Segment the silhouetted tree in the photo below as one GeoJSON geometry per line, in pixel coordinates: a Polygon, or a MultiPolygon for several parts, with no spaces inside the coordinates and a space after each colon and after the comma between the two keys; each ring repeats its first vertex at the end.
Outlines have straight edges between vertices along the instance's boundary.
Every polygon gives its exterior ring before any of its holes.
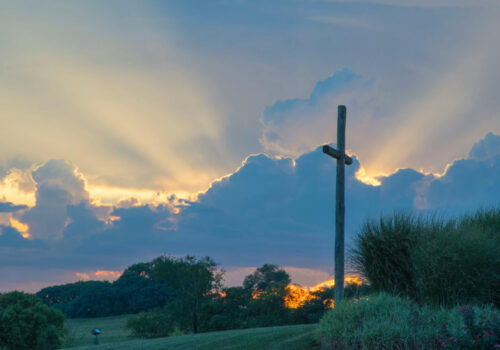
{"type": "Polygon", "coordinates": [[[269,288],[283,288],[287,286],[291,282],[290,278],[288,274],[285,270],[281,269],[276,265],[270,264],[265,264],[261,267],[256,269],[254,273],[245,277],[243,284],[245,289],[254,291],[257,290],[263,291],[269,288]]]}
{"type": "Polygon", "coordinates": [[[61,312],[51,309],[42,303],[40,299],[34,295],[16,291],[0,295],[0,349],[11,350],[50,350],[58,348],[61,344],[63,338],[64,316],[61,312]]]}
{"type": "Polygon", "coordinates": [[[195,333],[199,331],[200,314],[204,306],[211,301],[214,293],[218,292],[222,287],[222,281],[223,271],[219,271],[216,264],[211,258],[207,257],[200,259],[188,255],[184,258],[178,258],[167,256],[163,256],[156,259],[152,262],[152,267],[151,274],[154,281],[167,283],[172,289],[174,293],[175,302],[169,303],[168,308],[176,317],[182,328],[187,329],[195,333]]]}

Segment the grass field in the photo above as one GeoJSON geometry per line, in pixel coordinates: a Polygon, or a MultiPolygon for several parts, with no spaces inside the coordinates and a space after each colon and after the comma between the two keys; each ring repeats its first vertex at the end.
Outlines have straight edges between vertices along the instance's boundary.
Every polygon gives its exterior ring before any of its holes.
{"type": "Polygon", "coordinates": [[[129,333],[125,326],[128,316],[127,314],[123,316],[108,317],[102,318],[78,319],[67,319],[66,324],[67,334],[65,346],[70,347],[92,345],[94,336],[90,335],[93,328],[99,328],[104,332],[99,337],[99,344],[112,343],[129,340],[129,333]]]}
{"type": "Polygon", "coordinates": [[[232,349],[243,350],[277,349],[290,350],[301,350],[316,349],[314,335],[317,325],[303,325],[260,328],[215,332],[145,340],[146,339],[130,339],[128,332],[125,328],[127,316],[105,318],[83,319],[68,319],[67,324],[69,335],[66,347],[75,350],[93,349],[98,350],[171,350],[211,350],[215,349],[228,350],[232,349]],[[104,332],[99,336],[100,346],[93,345],[93,337],[89,332],[94,328],[99,328],[104,332]]]}

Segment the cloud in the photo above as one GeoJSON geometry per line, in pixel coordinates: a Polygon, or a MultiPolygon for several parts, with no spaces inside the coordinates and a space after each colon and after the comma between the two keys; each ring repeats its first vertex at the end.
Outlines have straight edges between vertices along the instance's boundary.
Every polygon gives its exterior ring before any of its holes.
{"type": "Polygon", "coordinates": [[[468,159],[480,161],[493,161],[500,156],[500,137],[490,132],[485,137],[485,138],[474,144],[468,155],[468,159]]]}
{"type": "Polygon", "coordinates": [[[21,233],[14,228],[9,226],[0,225],[0,247],[8,247],[15,248],[26,247],[30,246],[31,242],[23,237],[21,233]]]}
{"type": "Polygon", "coordinates": [[[0,201],[0,213],[6,213],[18,211],[27,208],[27,206],[23,205],[14,205],[13,203],[9,202],[0,201]]]}
{"type": "MultiPolygon", "coordinates": [[[[331,272],[333,261],[336,162],[323,154],[320,147],[295,159],[258,154],[249,156],[235,172],[214,182],[196,201],[186,201],[171,197],[167,203],[160,205],[141,205],[134,201],[119,207],[107,208],[108,219],[99,218],[95,213],[104,210],[85,199],[84,180],[70,163],[58,161],[49,163],[38,169],[35,176],[39,189],[37,205],[27,211],[38,210],[39,216],[29,217],[30,233],[44,241],[25,239],[12,227],[2,226],[0,266],[17,268],[34,266],[50,270],[62,267],[75,279],[75,272],[90,274],[89,271],[116,271],[138,261],[145,261],[162,254],[211,256],[220,264],[231,268],[227,283],[236,284],[248,271],[248,267],[271,263],[287,267],[305,284],[315,284],[307,282],[301,269],[311,269],[311,275],[323,277],[322,271],[331,272]],[[40,227],[50,227],[61,229],[60,238],[40,234],[40,227]],[[43,190],[42,184],[50,184],[50,191],[43,190]]],[[[378,178],[381,186],[371,186],[361,182],[355,176],[361,165],[353,153],[353,165],[346,167],[346,242],[348,247],[365,219],[374,218],[400,210],[428,213],[437,211],[450,216],[484,207],[500,205],[500,159],[498,152],[500,135],[489,133],[472,147],[468,157],[453,161],[440,177],[411,169],[401,169],[392,174],[378,178]]]]}
{"type": "MultiPolygon", "coordinates": [[[[332,141],[332,135],[336,135],[336,115],[337,105],[342,104],[348,105],[356,119],[361,123],[363,118],[370,119],[371,102],[373,87],[373,81],[365,79],[349,69],[345,68],[326,79],[316,83],[308,98],[304,99],[295,99],[280,101],[265,109],[262,117],[263,133],[260,141],[266,150],[282,155],[295,156],[312,150],[319,144],[332,141]]],[[[356,123],[349,120],[350,125],[356,123]]]]}
{"type": "Polygon", "coordinates": [[[67,161],[61,160],[50,160],[32,172],[32,177],[36,184],[36,204],[21,216],[21,220],[28,224],[30,228],[30,234],[36,238],[49,239],[61,239],[65,228],[69,223],[70,217],[68,217],[68,206],[72,205],[76,205],[82,202],[88,202],[89,196],[85,188],[85,183],[82,175],[78,173],[75,167],[67,161]]]}

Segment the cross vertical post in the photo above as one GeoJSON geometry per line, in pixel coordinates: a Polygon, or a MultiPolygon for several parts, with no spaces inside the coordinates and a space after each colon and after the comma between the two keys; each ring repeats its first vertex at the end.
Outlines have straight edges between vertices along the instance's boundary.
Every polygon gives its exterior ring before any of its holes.
{"type": "Polygon", "coordinates": [[[338,105],[337,142],[337,148],[335,149],[327,145],[323,146],[323,152],[329,155],[337,160],[336,183],[336,207],[335,211],[336,215],[335,232],[335,275],[334,298],[336,304],[344,299],[344,255],[345,245],[344,241],[345,213],[345,164],[349,165],[352,164],[352,159],[345,154],[345,140],[346,118],[346,107],[342,105],[338,105]]]}

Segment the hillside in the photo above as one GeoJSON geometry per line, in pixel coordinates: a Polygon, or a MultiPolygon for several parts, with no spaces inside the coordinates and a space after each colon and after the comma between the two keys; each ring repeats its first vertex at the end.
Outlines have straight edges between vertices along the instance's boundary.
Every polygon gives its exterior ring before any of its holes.
{"type": "Polygon", "coordinates": [[[205,333],[164,338],[150,339],[129,339],[127,331],[124,327],[127,316],[90,319],[71,319],[66,322],[70,333],[71,343],[66,345],[73,350],[116,350],[162,350],[221,349],[257,350],[264,349],[275,349],[298,350],[315,349],[314,334],[317,325],[302,325],[248,329],[205,333]],[[101,328],[103,332],[100,338],[100,346],[92,345],[93,338],[90,334],[90,330],[96,327],[101,328]]]}

